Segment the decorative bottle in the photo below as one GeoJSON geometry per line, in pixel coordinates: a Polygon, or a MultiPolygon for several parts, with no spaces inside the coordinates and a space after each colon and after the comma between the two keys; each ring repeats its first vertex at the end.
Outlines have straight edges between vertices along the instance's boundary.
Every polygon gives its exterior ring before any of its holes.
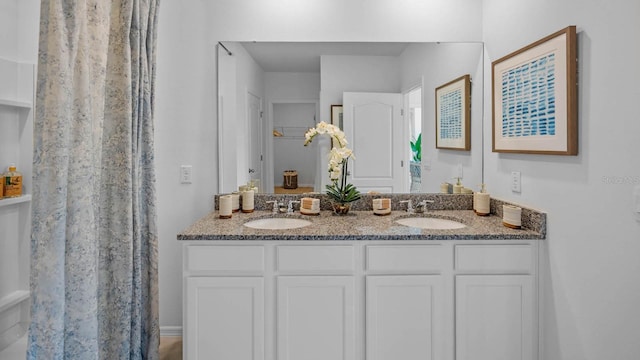
{"type": "Polygon", "coordinates": [[[8,171],[2,175],[2,180],[4,187],[4,197],[10,198],[22,196],[22,174],[17,171],[15,166],[16,165],[12,164],[8,167],[8,171]]]}

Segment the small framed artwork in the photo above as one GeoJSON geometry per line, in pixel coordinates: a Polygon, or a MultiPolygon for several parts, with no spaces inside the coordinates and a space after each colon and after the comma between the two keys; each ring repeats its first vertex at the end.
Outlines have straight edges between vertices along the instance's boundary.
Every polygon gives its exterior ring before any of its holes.
{"type": "Polygon", "coordinates": [[[570,26],[501,58],[492,63],[492,85],[493,123],[492,152],[539,154],[562,155],[578,155],[577,70],[576,27],[570,26]]]}
{"type": "Polygon", "coordinates": [[[471,146],[470,133],[470,75],[466,74],[435,89],[436,102],[436,148],[440,149],[463,150],[470,150],[471,146]]]}
{"type": "Polygon", "coordinates": [[[338,127],[342,130],[343,130],[343,105],[331,105],[331,124],[332,124],[338,127]]]}

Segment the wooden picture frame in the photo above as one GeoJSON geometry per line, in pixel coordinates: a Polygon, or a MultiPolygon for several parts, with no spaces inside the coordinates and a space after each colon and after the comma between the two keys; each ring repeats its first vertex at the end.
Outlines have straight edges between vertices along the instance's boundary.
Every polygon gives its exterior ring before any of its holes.
{"type": "Polygon", "coordinates": [[[453,80],[436,88],[435,92],[436,104],[435,108],[436,116],[436,149],[443,149],[470,151],[471,148],[470,125],[471,117],[470,104],[471,100],[470,93],[470,89],[471,79],[469,73],[453,80]]]}
{"type": "Polygon", "coordinates": [[[344,131],[343,126],[343,105],[331,105],[331,124],[332,124],[338,127],[342,130],[344,131]]]}
{"type": "Polygon", "coordinates": [[[576,26],[570,26],[497,60],[492,63],[492,148],[492,152],[560,155],[578,155],[577,62],[576,26]]]}

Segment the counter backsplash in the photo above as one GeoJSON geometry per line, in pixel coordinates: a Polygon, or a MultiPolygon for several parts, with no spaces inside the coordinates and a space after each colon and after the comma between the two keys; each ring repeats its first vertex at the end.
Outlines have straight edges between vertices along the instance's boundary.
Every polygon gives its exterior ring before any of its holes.
{"type": "MultiPolygon", "coordinates": [[[[473,210],[473,194],[445,194],[431,193],[405,194],[363,194],[361,199],[352,203],[351,210],[356,211],[372,211],[372,200],[378,198],[390,198],[392,211],[400,211],[406,209],[406,204],[399,203],[404,200],[412,200],[414,206],[423,200],[431,200],[435,201],[427,206],[429,210],[473,210]]],[[[491,198],[491,214],[497,216],[502,216],[502,205],[507,204],[522,207],[522,227],[528,229],[539,232],[546,235],[546,213],[514,203],[498,199],[491,198]]],[[[298,201],[304,197],[316,198],[320,199],[320,208],[324,211],[332,211],[330,198],[326,194],[315,193],[311,194],[255,194],[254,202],[255,210],[260,211],[270,210],[272,206],[268,201],[276,200],[286,205],[291,200],[298,201]]],[[[219,195],[215,195],[214,200],[215,210],[218,210],[219,199],[219,195]]]]}

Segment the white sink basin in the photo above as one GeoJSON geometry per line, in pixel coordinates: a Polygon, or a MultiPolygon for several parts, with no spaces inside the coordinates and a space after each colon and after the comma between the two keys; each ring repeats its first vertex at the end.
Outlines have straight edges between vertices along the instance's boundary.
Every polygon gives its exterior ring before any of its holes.
{"type": "Polygon", "coordinates": [[[258,219],[246,222],[243,225],[250,228],[259,229],[280,230],[301,228],[312,224],[311,222],[306,220],[295,218],[265,218],[261,219],[258,219]]]}
{"type": "Polygon", "coordinates": [[[466,227],[466,225],[462,223],[455,221],[446,219],[425,217],[410,217],[406,218],[402,218],[395,221],[397,223],[401,225],[425,229],[436,229],[440,230],[451,229],[458,229],[466,227]]]}

